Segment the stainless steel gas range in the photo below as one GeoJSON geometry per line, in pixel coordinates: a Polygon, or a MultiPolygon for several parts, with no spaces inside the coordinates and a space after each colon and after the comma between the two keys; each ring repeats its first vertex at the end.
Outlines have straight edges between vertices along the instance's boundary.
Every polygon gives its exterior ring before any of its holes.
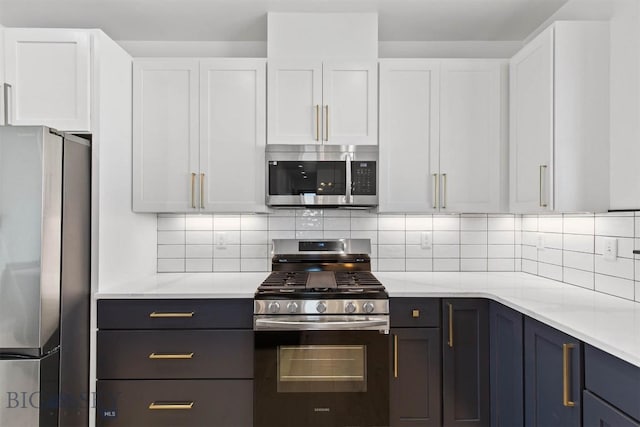
{"type": "Polygon", "coordinates": [[[388,295],[384,287],[371,272],[369,239],[314,240],[274,240],[271,275],[259,286],[254,299],[255,362],[254,402],[254,423],[256,427],[366,427],[389,426],[389,322],[388,295]]]}

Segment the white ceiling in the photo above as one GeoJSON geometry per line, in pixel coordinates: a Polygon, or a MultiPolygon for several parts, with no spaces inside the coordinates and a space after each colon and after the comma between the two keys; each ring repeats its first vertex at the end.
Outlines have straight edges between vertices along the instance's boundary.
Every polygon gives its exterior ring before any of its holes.
{"type": "Polygon", "coordinates": [[[0,24],[12,27],[45,27],[102,28],[112,39],[120,40],[232,41],[266,41],[266,12],[379,12],[379,40],[384,41],[502,41],[522,41],[534,30],[563,5],[568,0],[0,0],[0,24]]]}

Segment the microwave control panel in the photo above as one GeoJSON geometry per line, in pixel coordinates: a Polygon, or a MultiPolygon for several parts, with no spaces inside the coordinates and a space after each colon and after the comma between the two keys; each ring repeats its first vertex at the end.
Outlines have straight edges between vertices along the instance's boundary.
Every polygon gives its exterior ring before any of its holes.
{"type": "Polygon", "coordinates": [[[376,161],[351,161],[352,195],[376,195],[377,182],[376,181],[376,161]]]}

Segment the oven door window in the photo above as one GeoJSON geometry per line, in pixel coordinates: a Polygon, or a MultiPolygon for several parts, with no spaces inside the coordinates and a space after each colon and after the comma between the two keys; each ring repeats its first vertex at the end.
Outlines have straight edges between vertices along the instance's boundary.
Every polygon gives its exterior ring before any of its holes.
{"type": "Polygon", "coordinates": [[[302,345],[300,346],[278,346],[278,374],[277,391],[281,393],[330,392],[367,392],[366,367],[366,345],[302,345]]]}
{"type": "Polygon", "coordinates": [[[323,195],[344,195],[346,191],[346,162],[342,161],[269,161],[269,194],[286,196],[291,195],[297,196],[303,194],[322,196],[323,195]]]}

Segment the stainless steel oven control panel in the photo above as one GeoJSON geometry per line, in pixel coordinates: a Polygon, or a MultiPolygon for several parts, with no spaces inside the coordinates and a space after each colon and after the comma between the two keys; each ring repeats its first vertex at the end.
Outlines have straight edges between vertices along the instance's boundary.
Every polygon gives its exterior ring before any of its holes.
{"type": "Polygon", "coordinates": [[[320,299],[316,300],[272,299],[264,300],[254,300],[254,314],[282,315],[303,314],[329,315],[330,314],[363,314],[372,315],[389,313],[389,301],[386,299],[330,299],[324,300],[320,299]]]}

